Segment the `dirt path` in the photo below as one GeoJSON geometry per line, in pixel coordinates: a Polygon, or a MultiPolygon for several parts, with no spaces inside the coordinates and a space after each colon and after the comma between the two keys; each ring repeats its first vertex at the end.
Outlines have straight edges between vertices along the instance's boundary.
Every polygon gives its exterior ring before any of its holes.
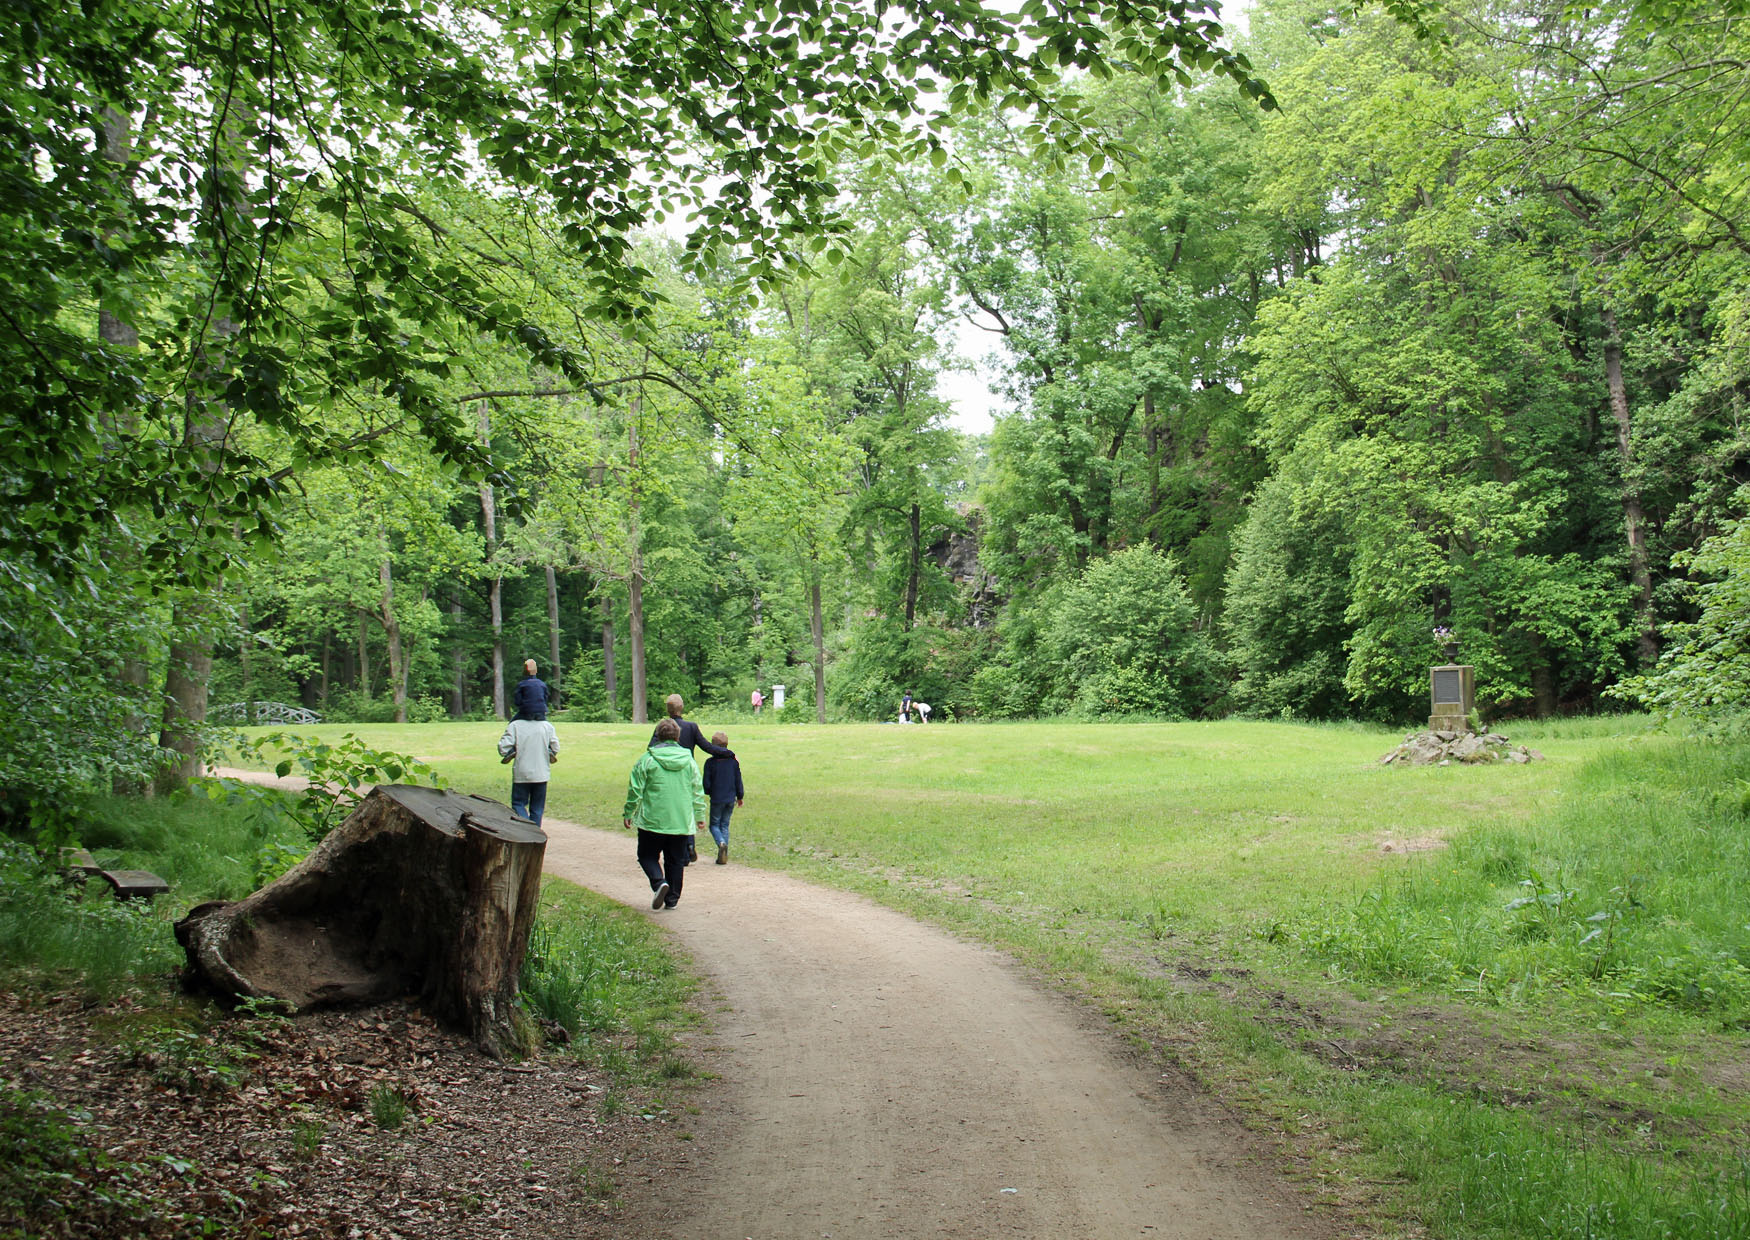
{"type": "MultiPolygon", "coordinates": [[[[1243,1132],[1199,1104],[1182,1082],[1160,1076],[1128,1055],[1113,1034],[1001,956],[864,900],[763,870],[706,864],[690,867],[681,905],[656,916],[707,976],[722,1004],[712,1016],[715,1072],[708,1111],[693,1122],[690,1167],[652,1203],[631,1203],[634,1235],[665,1234],[679,1240],[908,1240],[925,1237],[1103,1240],[1142,1236],[1202,1240],[1329,1236],[1283,1183],[1249,1161],[1243,1132]]],[[[634,860],[632,837],[547,819],[546,870],[628,903],[648,907],[648,887],[634,860]]]]}

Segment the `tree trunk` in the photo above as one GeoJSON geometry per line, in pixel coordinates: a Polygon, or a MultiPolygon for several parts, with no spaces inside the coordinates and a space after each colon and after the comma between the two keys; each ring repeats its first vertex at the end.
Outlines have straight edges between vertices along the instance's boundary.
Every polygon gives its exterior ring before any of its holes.
{"type": "Polygon", "coordinates": [[[904,627],[908,633],[914,626],[920,586],[922,552],[921,537],[921,506],[915,499],[910,507],[908,518],[908,564],[904,605],[904,627]]]}
{"type": "Polygon", "coordinates": [[[452,718],[460,718],[466,713],[465,656],[461,634],[463,622],[463,604],[459,590],[452,590],[450,607],[452,634],[452,699],[450,709],[452,718]]]}
{"type": "Polygon", "coordinates": [[[325,630],[323,636],[323,644],[322,648],[319,699],[321,706],[326,708],[330,690],[331,680],[331,632],[325,630]]]}
{"type": "Polygon", "coordinates": [[[550,670],[547,679],[549,690],[549,711],[560,709],[562,672],[561,663],[561,632],[556,571],[552,565],[546,565],[545,572],[549,626],[550,670]]]}
{"type": "Polygon", "coordinates": [[[1658,659],[1659,647],[1652,607],[1652,588],[1639,483],[1636,476],[1630,407],[1622,370],[1622,339],[1613,309],[1605,304],[1601,312],[1605,332],[1604,359],[1610,408],[1616,428],[1619,463],[1622,475],[1622,501],[1631,581],[1634,593],[1638,629],[1637,650],[1642,667],[1651,667],[1658,659]]]}
{"type": "Polygon", "coordinates": [[[1539,718],[1549,718],[1556,713],[1558,703],[1555,679],[1546,652],[1540,649],[1539,656],[1533,664],[1531,670],[1535,715],[1539,718]]]}
{"type": "Polygon", "coordinates": [[[810,590],[811,616],[811,632],[813,651],[815,699],[817,722],[824,724],[826,695],[824,667],[824,635],[822,597],[818,558],[811,561],[810,590]]]}
{"type": "Polygon", "coordinates": [[[238,606],[238,631],[239,661],[241,680],[241,695],[244,708],[244,726],[254,725],[254,697],[253,693],[251,648],[252,644],[252,632],[247,600],[243,599],[238,606]]]}
{"type": "MultiPolygon", "coordinates": [[[[502,606],[502,577],[495,572],[489,579],[488,596],[489,617],[492,634],[492,695],[494,715],[499,719],[506,719],[505,670],[502,606]]],[[[495,496],[491,482],[481,482],[480,493],[486,556],[489,566],[495,560],[497,545],[495,496]]],[[[490,417],[488,405],[483,400],[479,407],[479,437],[482,448],[490,448],[490,417]]]]}
{"type": "Polygon", "coordinates": [[[366,616],[361,613],[358,618],[357,647],[358,669],[358,687],[364,698],[368,699],[373,696],[371,671],[368,652],[368,622],[366,616]]]}
{"type": "Polygon", "coordinates": [[[407,667],[402,646],[400,625],[394,611],[392,566],[386,535],[381,538],[381,553],[379,577],[381,585],[380,609],[386,637],[389,686],[395,709],[395,723],[407,723],[407,667]]]}
{"type": "Polygon", "coordinates": [[[210,621],[210,602],[205,597],[177,604],[173,610],[172,627],[173,637],[169,652],[159,747],[166,752],[167,762],[155,781],[156,790],[163,795],[175,790],[200,773],[201,725],[205,719],[213,656],[211,639],[205,630],[210,621]]]}
{"type": "Polygon", "coordinates": [[[500,1058],[525,1048],[513,1014],[519,973],[536,909],[546,837],[536,825],[515,817],[499,802],[426,787],[380,786],[301,863],[242,901],[198,905],[175,927],[192,975],[222,993],[244,998],[277,998],[299,1009],[369,1003],[415,992],[432,1017],[468,1032],[487,1053],[500,1058]]]}
{"type": "MultiPolygon", "coordinates": [[[[124,639],[121,658],[115,671],[122,699],[128,706],[123,726],[130,739],[144,739],[150,727],[146,713],[147,689],[150,682],[149,652],[140,640],[124,639]]],[[[105,108],[102,117],[102,159],[117,169],[114,176],[118,189],[125,191],[131,186],[131,177],[126,171],[131,152],[130,118],[114,108],[105,108]]],[[[136,327],[101,306],[98,311],[98,335],[110,348],[132,350],[139,348],[139,334],[136,327]]],[[[119,795],[133,795],[143,791],[143,784],[136,778],[117,775],[112,783],[112,791],[119,795]]],[[[112,429],[118,437],[131,437],[138,432],[137,420],[125,414],[117,419],[112,429]]],[[[114,236],[118,229],[106,229],[105,238],[114,236]]]]}
{"type": "Polygon", "coordinates": [[[637,422],[641,412],[642,397],[633,399],[629,429],[628,472],[632,483],[628,506],[628,540],[629,650],[632,684],[632,722],[641,724],[648,722],[648,689],[644,656],[643,573],[640,527],[640,505],[638,476],[639,458],[637,422]]]}
{"type": "Polygon", "coordinates": [[[612,600],[603,583],[600,587],[601,639],[605,699],[609,717],[616,718],[618,714],[617,701],[617,681],[615,647],[616,639],[612,600]]]}
{"type": "Polygon", "coordinates": [[[491,678],[494,716],[499,719],[506,719],[505,665],[502,606],[502,578],[495,575],[489,581],[488,603],[490,623],[492,633],[491,678]]]}

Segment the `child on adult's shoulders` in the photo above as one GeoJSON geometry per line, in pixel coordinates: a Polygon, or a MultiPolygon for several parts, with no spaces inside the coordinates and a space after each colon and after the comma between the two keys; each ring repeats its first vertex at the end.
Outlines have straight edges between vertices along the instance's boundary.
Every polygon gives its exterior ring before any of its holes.
{"type": "Polygon", "coordinates": [[[516,686],[513,697],[514,708],[513,719],[542,721],[547,718],[549,693],[547,684],[537,677],[537,665],[535,659],[529,659],[524,662],[525,678],[516,686]]]}

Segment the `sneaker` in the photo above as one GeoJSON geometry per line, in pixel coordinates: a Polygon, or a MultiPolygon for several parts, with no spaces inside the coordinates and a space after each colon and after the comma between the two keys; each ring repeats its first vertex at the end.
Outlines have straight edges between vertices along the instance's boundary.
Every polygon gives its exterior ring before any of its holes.
{"type": "Polygon", "coordinates": [[[728,844],[719,844],[716,860],[716,864],[721,865],[727,864],[728,852],[728,844]]]}
{"type": "Polygon", "coordinates": [[[673,910],[678,904],[678,897],[676,897],[667,901],[664,906],[666,909],[673,910]]]}
{"type": "Polygon", "coordinates": [[[690,842],[687,860],[689,864],[697,862],[697,856],[696,845],[690,842]]]}
{"type": "Polygon", "coordinates": [[[666,903],[669,891],[669,885],[666,881],[659,884],[653,894],[651,906],[653,910],[664,908],[666,903]]]}

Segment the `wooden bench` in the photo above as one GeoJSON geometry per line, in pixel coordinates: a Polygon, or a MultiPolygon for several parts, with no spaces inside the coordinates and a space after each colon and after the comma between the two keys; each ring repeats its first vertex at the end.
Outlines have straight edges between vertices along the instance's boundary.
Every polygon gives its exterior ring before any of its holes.
{"type": "Polygon", "coordinates": [[[165,879],[151,872],[142,870],[114,870],[101,867],[86,849],[63,849],[61,853],[62,873],[82,883],[94,876],[107,881],[118,898],[128,899],[137,898],[148,899],[169,892],[169,884],[165,879]]]}

